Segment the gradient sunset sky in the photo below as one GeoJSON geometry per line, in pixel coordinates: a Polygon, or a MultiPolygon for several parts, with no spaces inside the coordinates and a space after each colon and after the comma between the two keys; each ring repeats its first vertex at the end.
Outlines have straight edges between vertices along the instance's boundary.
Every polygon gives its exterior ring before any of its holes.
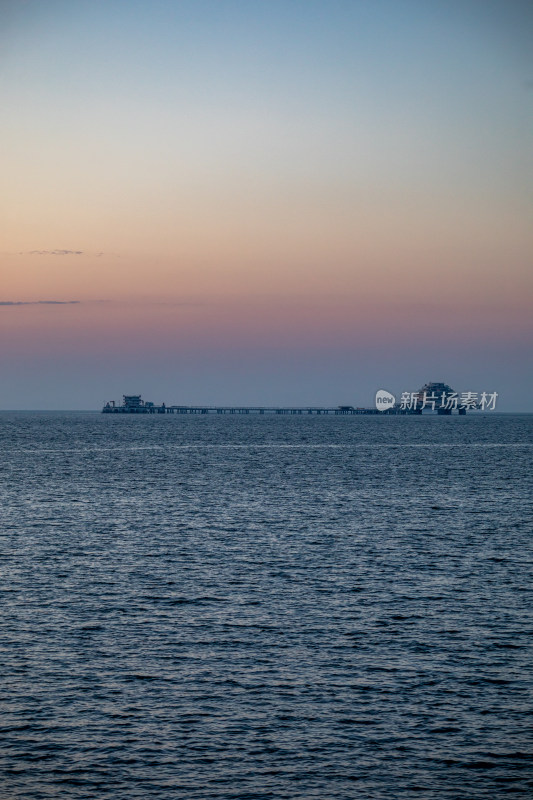
{"type": "Polygon", "coordinates": [[[498,391],[500,410],[533,410],[532,318],[533,282],[533,4],[525,0],[26,0],[0,0],[1,227],[0,340],[0,409],[92,409],[127,392],[169,403],[373,405],[375,390],[413,391],[429,380],[443,380],[460,391],[498,391]]]}

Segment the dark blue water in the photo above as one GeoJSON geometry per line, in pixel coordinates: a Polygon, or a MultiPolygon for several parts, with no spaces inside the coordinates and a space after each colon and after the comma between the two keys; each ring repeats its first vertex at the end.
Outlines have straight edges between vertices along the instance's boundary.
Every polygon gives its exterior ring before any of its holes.
{"type": "Polygon", "coordinates": [[[533,417],[209,417],[110,417],[94,414],[5,414],[0,414],[1,475],[0,762],[2,799],[78,798],[224,800],[455,798],[529,797],[533,791],[531,705],[532,491],[533,417]]]}

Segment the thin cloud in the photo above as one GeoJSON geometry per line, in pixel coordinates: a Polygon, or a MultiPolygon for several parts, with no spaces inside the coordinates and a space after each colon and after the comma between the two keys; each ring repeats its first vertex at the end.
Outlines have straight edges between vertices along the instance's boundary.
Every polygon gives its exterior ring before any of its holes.
{"type": "MultiPolygon", "coordinates": [[[[72,255],[82,255],[84,251],[77,250],[57,249],[55,250],[37,250],[27,251],[26,255],[27,254],[32,255],[51,255],[55,256],[72,255]]],[[[24,255],[22,252],[19,254],[24,255]]]]}
{"type": "Polygon", "coordinates": [[[112,252],[98,251],[91,251],[68,249],[58,249],[60,248],[52,250],[39,250],[8,252],[10,251],[2,251],[0,255],[13,256],[75,256],[94,257],[99,258],[104,257],[110,257],[121,258],[120,254],[112,252]]]}
{"type": "Polygon", "coordinates": [[[61,305],[78,304],[82,301],[76,300],[63,301],[55,300],[39,300],[37,301],[0,301],[0,306],[14,306],[37,305],[61,305]]]}

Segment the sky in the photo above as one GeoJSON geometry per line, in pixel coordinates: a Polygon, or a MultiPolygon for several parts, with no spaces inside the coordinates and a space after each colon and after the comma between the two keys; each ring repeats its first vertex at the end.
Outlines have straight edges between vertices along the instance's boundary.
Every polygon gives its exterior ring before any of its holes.
{"type": "Polygon", "coordinates": [[[459,391],[498,392],[498,411],[533,411],[533,7],[528,0],[58,0],[0,0],[0,409],[96,409],[131,392],[166,404],[373,405],[375,390],[414,391],[428,381],[444,381],[459,391]]]}

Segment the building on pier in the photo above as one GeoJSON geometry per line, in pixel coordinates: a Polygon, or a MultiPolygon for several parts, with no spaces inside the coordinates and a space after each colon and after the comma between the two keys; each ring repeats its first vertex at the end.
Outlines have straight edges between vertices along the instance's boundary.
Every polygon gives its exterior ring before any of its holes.
{"type": "Polygon", "coordinates": [[[450,415],[453,409],[462,415],[466,414],[466,409],[458,406],[458,393],[453,390],[449,385],[441,382],[428,382],[419,390],[416,396],[418,409],[418,413],[437,413],[441,415],[450,415]],[[455,402],[452,398],[456,398],[455,402]]]}
{"type": "Polygon", "coordinates": [[[108,401],[102,409],[103,413],[141,414],[154,413],[165,413],[166,408],[164,403],[157,407],[153,402],[143,401],[141,395],[123,395],[123,401],[122,405],[118,405],[113,401],[108,401]]]}

